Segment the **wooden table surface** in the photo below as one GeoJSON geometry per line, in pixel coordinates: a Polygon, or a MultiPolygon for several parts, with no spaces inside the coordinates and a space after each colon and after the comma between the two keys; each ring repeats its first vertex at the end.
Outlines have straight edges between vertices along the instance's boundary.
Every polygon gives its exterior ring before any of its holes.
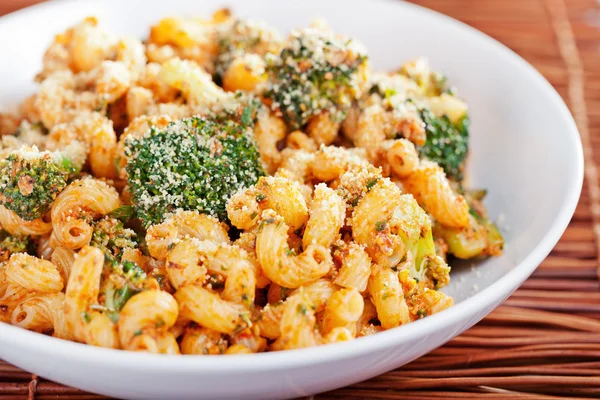
{"type": "MultiPolygon", "coordinates": [[[[424,399],[428,398],[501,399],[600,398],[600,281],[599,277],[600,191],[597,168],[600,158],[600,0],[419,0],[413,2],[449,15],[477,28],[505,44],[527,60],[547,78],[569,105],[580,130],[586,159],[584,188],[581,199],[570,226],[551,254],[528,281],[508,300],[479,324],[444,346],[404,367],[368,381],[314,397],[318,399],[424,399]]],[[[17,399],[96,399],[100,397],[49,382],[0,362],[0,400],[17,399]]],[[[36,2],[36,0],[0,0],[0,15],[36,2]]]]}

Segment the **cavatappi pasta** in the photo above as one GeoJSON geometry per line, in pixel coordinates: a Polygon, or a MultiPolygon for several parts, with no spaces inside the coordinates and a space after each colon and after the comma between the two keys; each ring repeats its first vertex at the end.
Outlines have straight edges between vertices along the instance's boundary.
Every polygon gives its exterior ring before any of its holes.
{"type": "Polygon", "coordinates": [[[155,23],[144,40],[107,33],[93,16],[57,35],[43,57],[37,92],[23,102],[18,112],[0,115],[0,320],[26,329],[100,347],[168,354],[227,355],[302,348],[349,340],[406,324],[451,307],[453,299],[439,290],[450,281],[447,260],[496,256],[502,253],[503,239],[483,207],[484,190],[468,189],[463,176],[468,147],[468,107],[443,75],[430,69],[425,59],[412,60],[391,73],[373,72],[365,49],[356,41],[334,33],[321,22],[284,37],[266,25],[235,17],[223,8],[210,18],[168,17],[155,23]]]}

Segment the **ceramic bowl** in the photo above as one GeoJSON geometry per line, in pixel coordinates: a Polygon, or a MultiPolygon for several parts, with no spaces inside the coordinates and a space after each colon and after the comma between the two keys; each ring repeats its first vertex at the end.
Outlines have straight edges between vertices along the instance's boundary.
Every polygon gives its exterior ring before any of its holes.
{"type": "Polygon", "coordinates": [[[192,1],[188,0],[66,0],[46,3],[0,18],[0,105],[9,107],[36,89],[32,79],[41,66],[42,54],[54,35],[87,16],[96,15],[107,30],[146,37],[149,25],[165,16],[187,14],[207,15],[223,5],[229,6],[239,15],[266,22],[285,32],[295,27],[306,26],[315,17],[324,17],[335,30],[355,37],[367,46],[374,68],[391,70],[411,58],[422,55],[428,57],[433,67],[444,72],[468,102],[472,121],[471,155],[469,169],[473,186],[489,188],[487,203],[492,217],[501,220],[506,242],[504,255],[473,265],[456,266],[452,273],[452,284],[444,290],[455,298],[456,304],[443,312],[401,327],[352,341],[309,349],[238,356],[166,356],[102,349],[57,339],[0,323],[0,358],[43,377],[89,391],[122,398],[169,399],[269,399],[299,397],[337,388],[370,378],[405,364],[441,345],[469,328],[500,304],[531,274],[560,238],[575,209],[582,185],[583,159],[579,135],[568,109],[550,84],[533,68],[507,48],[483,34],[461,23],[423,8],[398,1],[372,0],[323,1],[215,0],[192,1]]]}

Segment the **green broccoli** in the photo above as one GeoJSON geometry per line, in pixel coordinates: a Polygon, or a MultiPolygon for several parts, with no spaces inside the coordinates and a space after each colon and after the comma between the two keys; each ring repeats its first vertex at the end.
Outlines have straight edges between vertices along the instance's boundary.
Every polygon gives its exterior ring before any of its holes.
{"type": "Polygon", "coordinates": [[[58,194],[67,186],[70,175],[80,170],[71,159],[63,153],[55,152],[40,151],[35,147],[23,147],[10,153],[4,160],[0,161],[0,204],[14,212],[20,217],[29,221],[42,217],[46,213],[58,194]]]}
{"type": "Polygon", "coordinates": [[[397,231],[404,244],[406,251],[405,255],[398,265],[404,268],[408,268],[412,277],[421,281],[429,279],[432,283],[432,286],[436,288],[444,286],[449,282],[449,276],[450,268],[442,258],[437,255],[433,237],[431,221],[428,215],[418,204],[412,195],[402,195],[399,197],[400,203],[397,209],[398,216],[392,223],[392,231],[397,231]],[[410,265],[405,265],[408,260],[410,265]]]}
{"type": "Polygon", "coordinates": [[[147,282],[147,276],[143,269],[134,262],[130,261],[117,262],[116,260],[108,258],[107,263],[109,267],[108,271],[109,275],[105,278],[101,297],[103,300],[103,309],[114,322],[117,322],[121,310],[127,301],[134,295],[144,290],[147,282]]]}
{"type": "Polygon", "coordinates": [[[263,25],[250,20],[236,19],[232,24],[228,25],[226,29],[222,29],[217,33],[218,37],[218,54],[215,60],[215,74],[216,80],[222,79],[229,66],[237,58],[247,54],[252,54],[263,55],[270,51],[275,51],[279,44],[280,38],[277,32],[263,25]]]}
{"type": "Polygon", "coordinates": [[[134,231],[123,226],[123,222],[114,217],[109,215],[93,223],[93,233],[90,245],[97,247],[119,260],[120,260],[123,251],[128,248],[136,248],[138,245],[138,237],[134,231]]]}
{"type": "Polygon", "coordinates": [[[435,235],[441,237],[448,243],[448,252],[458,258],[463,259],[468,259],[477,257],[496,256],[501,255],[504,245],[504,240],[497,226],[488,217],[482,202],[487,192],[486,190],[476,189],[471,189],[462,192],[470,205],[469,226],[461,229],[444,227],[438,224],[434,226],[435,235]]]}
{"type": "Polygon", "coordinates": [[[132,195],[132,202],[137,215],[146,227],[161,222],[170,214],[180,209],[187,210],[194,210],[216,216],[222,220],[227,218],[225,206],[230,197],[239,189],[253,185],[264,174],[257,148],[247,129],[233,122],[221,123],[213,122],[201,117],[192,117],[173,122],[164,131],[153,128],[141,138],[134,138],[126,141],[128,185],[132,195]]]}
{"type": "Polygon", "coordinates": [[[466,115],[453,124],[446,115],[440,117],[436,116],[430,111],[426,109],[422,109],[420,113],[421,118],[425,124],[426,134],[426,143],[419,148],[420,155],[425,158],[438,163],[444,170],[449,178],[458,181],[463,180],[463,165],[468,152],[469,128],[469,119],[466,115]]]}
{"type": "Polygon", "coordinates": [[[123,250],[136,248],[138,244],[138,237],[134,231],[123,226],[123,222],[113,214],[122,214],[122,207],[109,215],[93,223],[93,232],[90,244],[104,251],[105,263],[103,277],[102,294],[103,304],[102,309],[116,323],[120,311],[129,298],[143,290],[146,283],[146,274],[142,268],[132,261],[122,260],[123,250]]]}
{"type": "Polygon", "coordinates": [[[29,236],[18,236],[12,235],[4,230],[0,230],[0,263],[8,260],[12,254],[17,253],[33,253],[35,249],[35,244],[29,236]]]}
{"type": "Polygon", "coordinates": [[[326,32],[314,29],[309,29],[293,33],[289,43],[283,48],[278,56],[267,57],[267,71],[270,85],[264,96],[272,101],[271,108],[282,116],[291,129],[301,129],[313,117],[325,111],[329,111],[332,118],[342,120],[351,103],[360,97],[364,80],[362,72],[366,64],[366,56],[359,53],[352,48],[351,41],[343,41],[326,32]]]}

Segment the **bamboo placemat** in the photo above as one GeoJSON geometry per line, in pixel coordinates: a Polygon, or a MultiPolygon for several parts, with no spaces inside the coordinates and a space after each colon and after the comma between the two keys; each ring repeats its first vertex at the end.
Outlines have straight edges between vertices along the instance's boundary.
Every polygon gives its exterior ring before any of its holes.
{"type": "MultiPolygon", "coordinates": [[[[553,85],[569,105],[579,127],[584,145],[586,178],[580,202],[569,227],[551,254],[516,293],[475,327],[429,354],[401,368],[365,382],[313,397],[318,400],[346,399],[516,399],[600,398],[600,191],[597,168],[600,163],[600,0],[418,0],[414,2],[449,15],[477,28],[504,43],[536,67],[553,85]]],[[[99,399],[103,398],[43,380],[0,361],[0,400],[19,399],[99,399]]],[[[0,13],[14,7],[11,0],[0,2],[0,13]]]]}

